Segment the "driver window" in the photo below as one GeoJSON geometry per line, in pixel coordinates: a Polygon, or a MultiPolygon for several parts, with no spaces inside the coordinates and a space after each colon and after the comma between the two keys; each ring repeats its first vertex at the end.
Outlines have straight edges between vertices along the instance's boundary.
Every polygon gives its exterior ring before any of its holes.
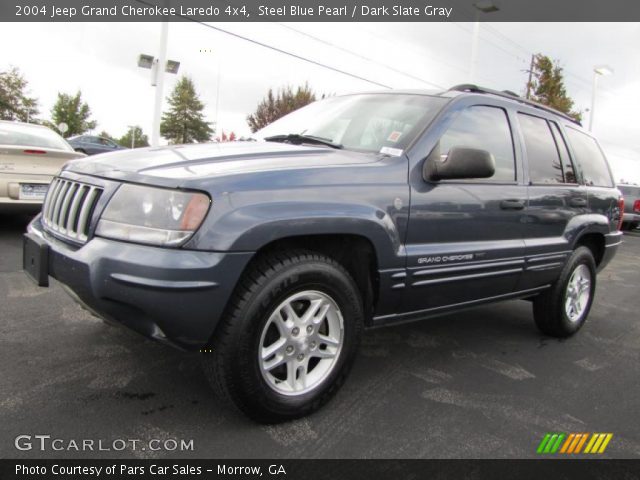
{"type": "Polygon", "coordinates": [[[463,111],[456,119],[441,138],[439,143],[441,156],[446,157],[452,147],[462,147],[486,150],[492,154],[495,160],[495,174],[489,178],[470,181],[491,182],[514,182],[516,177],[514,149],[511,131],[506,112],[503,108],[487,106],[472,106],[463,111]]]}

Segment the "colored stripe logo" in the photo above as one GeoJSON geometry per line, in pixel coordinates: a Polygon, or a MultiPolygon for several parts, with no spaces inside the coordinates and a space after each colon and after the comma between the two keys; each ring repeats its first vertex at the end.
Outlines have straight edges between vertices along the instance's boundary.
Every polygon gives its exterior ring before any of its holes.
{"type": "Polygon", "coordinates": [[[546,433],[537,449],[537,454],[600,454],[604,453],[613,436],[613,433],[546,433]]]}

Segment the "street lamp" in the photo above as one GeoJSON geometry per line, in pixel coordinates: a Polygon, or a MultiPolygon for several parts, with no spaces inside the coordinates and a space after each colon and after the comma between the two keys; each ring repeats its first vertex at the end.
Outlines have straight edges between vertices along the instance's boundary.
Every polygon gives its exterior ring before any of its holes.
{"type": "Polygon", "coordinates": [[[599,76],[605,76],[613,74],[614,72],[612,68],[605,65],[595,66],[594,68],[592,96],[590,113],[589,120],[589,131],[592,131],[595,112],[595,105],[596,95],[598,80],[599,76]]]}
{"type": "Polygon", "coordinates": [[[473,6],[476,10],[476,15],[472,37],[472,45],[470,65],[470,71],[469,75],[470,79],[470,83],[474,83],[475,79],[478,47],[479,40],[480,20],[479,22],[480,13],[491,13],[499,11],[499,6],[491,0],[480,0],[473,4],[473,6]]]}
{"type": "Polygon", "coordinates": [[[135,147],[135,140],[136,130],[136,126],[128,126],[131,132],[131,149],[134,149],[135,147]]]}
{"type": "Polygon", "coordinates": [[[164,78],[164,73],[177,74],[181,62],[166,59],[168,31],[168,22],[162,22],[161,26],[160,47],[159,57],[157,59],[150,55],[143,54],[139,55],[138,62],[139,67],[151,70],[151,85],[156,87],[155,96],[153,121],[151,135],[151,146],[156,147],[159,145],[161,108],[163,96],[164,78]],[[159,68],[159,65],[164,66],[164,68],[159,68]]]}

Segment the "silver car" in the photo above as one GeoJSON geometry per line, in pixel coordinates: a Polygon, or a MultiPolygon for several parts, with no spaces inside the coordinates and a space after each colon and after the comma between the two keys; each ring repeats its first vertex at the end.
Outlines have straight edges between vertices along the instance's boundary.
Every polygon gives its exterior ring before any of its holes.
{"type": "Polygon", "coordinates": [[[75,152],[71,146],[59,135],[45,126],[9,121],[0,121],[0,213],[22,212],[30,213],[39,211],[52,178],[67,161],[84,157],[83,153],[75,152]]]}

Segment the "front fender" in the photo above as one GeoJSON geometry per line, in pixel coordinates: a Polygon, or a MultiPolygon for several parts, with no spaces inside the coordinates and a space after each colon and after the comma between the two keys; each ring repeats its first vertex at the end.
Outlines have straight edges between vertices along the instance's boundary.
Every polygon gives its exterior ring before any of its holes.
{"type": "Polygon", "coordinates": [[[379,269],[402,266],[404,227],[408,213],[408,200],[405,207],[397,208],[398,204],[388,206],[384,209],[369,205],[325,201],[301,202],[273,201],[268,203],[246,205],[240,208],[233,208],[218,216],[217,220],[206,231],[200,232],[197,241],[198,249],[222,251],[256,251],[274,241],[291,237],[334,234],[355,235],[367,238],[375,248],[379,269]]]}

